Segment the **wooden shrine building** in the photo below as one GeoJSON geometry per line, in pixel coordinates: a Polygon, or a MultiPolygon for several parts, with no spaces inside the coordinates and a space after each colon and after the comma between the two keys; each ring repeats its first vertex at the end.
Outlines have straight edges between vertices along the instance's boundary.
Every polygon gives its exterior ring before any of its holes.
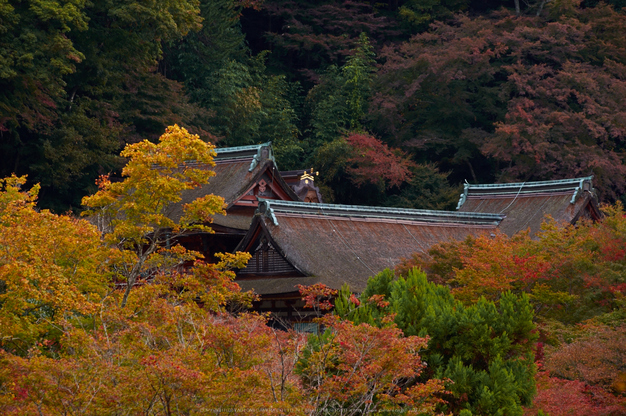
{"type": "Polygon", "coordinates": [[[415,252],[425,252],[434,244],[445,241],[463,239],[469,235],[477,235],[483,233],[494,233],[505,216],[496,214],[435,211],[323,204],[260,199],[259,208],[252,222],[250,230],[235,250],[248,252],[253,255],[246,268],[239,270],[235,281],[245,290],[253,290],[261,296],[261,301],[256,303],[255,308],[260,311],[271,311],[279,318],[289,322],[310,321],[296,286],[322,283],[334,289],[338,289],[347,282],[353,292],[360,292],[365,288],[368,278],[387,268],[394,268],[402,258],[408,258],[415,252]]]}
{"type": "Polygon", "coordinates": [[[466,184],[457,207],[458,212],[471,213],[497,213],[507,216],[498,227],[501,231],[510,236],[529,228],[531,235],[536,234],[548,215],[557,221],[573,224],[580,218],[600,219],[600,214],[598,203],[592,184],[592,176],[588,177],[549,181],[500,184],[466,184]]]}
{"type": "Polygon", "coordinates": [[[183,201],[172,206],[168,213],[169,217],[176,220],[182,215],[182,205],[208,194],[213,194],[224,198],[226,215],[215,215],[211,227],[215,233],[193,232],[179,238],[177,242],[189,249],[199,251],[209,260],[214,260],[214,254],[218,252],[232,252],[247,232],[258,205],[257,197],[272,200],[298,201],[299,199],[292,189],[282,178],[275,164],[271,143],[257,145],[216,149],[215,166],[210,168],[216,173],[205,186],[183,192],[183,201]]]}

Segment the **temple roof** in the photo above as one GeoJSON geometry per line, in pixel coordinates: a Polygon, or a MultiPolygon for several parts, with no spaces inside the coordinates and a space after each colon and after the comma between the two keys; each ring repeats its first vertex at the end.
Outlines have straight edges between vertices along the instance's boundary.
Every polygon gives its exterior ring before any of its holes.
{"type": "Polygon", "coordinates": [[[531,234],[536,234],[548,215],[560,222],[575,223],[581,216],[597,219],[600,215],[592,182],[593,176],[550,181],[497,184],[466,184],[457,207],[458,212],[473,213],[497,213],[506,215],[499,228],[504,233],[511,236],[520,231],[530,229],[531,234]]]}
{"type": "MultiPolygon", "coordinates": [[[[248,159],[255,159],[258,161],[263,157],[275,161],[271,146],[271,142],[261,144],[235,147],[216,148],[215,150],[216,154],[215,161],[219,160],[248,159]],[[264,156],[261,155],[261,151],[264,147],[268,149],[268,154],[264,156]]],[[[253,166],[248,169],[252,170],[253,166]]]]}
{"type": "Polygon", "coordinates": [[[240,270],[236,281],[246,290],[253,289],[262,295],[295,292],[297,284],[309,285],[319,282],[336,289],[348,282],[353,291],[360,292],[365,288],[368,278],[387,268],[393,268],[404,258],[409,258],[414,252],[425,252],[434,244],[445,241],[463,239],[469,235],[494,232],[504,216],[495,214],[452,212],[323,204],[262,200],[249,231],[236,250],[252,252],[253,256],[245,269],[240,270]],[[269,265],[266,270],[261,269],[264,262],[269,265]]]}
{"type": "Polygon", "coordinates": [[[200,197],[210,194],[218,195],[224,198],[227,215],[214,215],[214,224],[233,229],[247,230],[251,222],[252,210],[249,215],[241,210],[233,209],[235,206],[256,208],[257,204],[256,197],[258,184],[263,181],[263,189],[267,188],[267,197],[294,200],[299,200],[297,196],[281,177],[275,163],[271,142],[258,145],[222,148],[215,149],[217,155],[214,157],[215,167],[206,167],[214,171],[216,175],[209,179],[209,183],[192,190],[185,191],[181,202],[172,206],[169,211],[168,216],[176,220],[182,215],[182,206],[200,197]]]}

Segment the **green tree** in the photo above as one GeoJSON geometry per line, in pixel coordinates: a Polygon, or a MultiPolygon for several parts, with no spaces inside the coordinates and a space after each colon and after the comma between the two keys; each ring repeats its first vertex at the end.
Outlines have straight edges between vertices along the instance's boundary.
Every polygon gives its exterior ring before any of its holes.
{"type": "Polygon", "coordinates": [[[254,144],[266,141],[273,141],[278,155],[282,158],[286,154],[301,151],[297,140],[299,133],[296,125],[297,117],[287,96],[289,85],[283,76],[265,74],[265,54],[263,53],[245,63],[230,61],[217,75],[216,95],[211,97],[210,108],[216,112],[212,122],[216,133],[222,137],[221,142],[225,145],[233,146],[254,144]]]}
{"type": "Polygon", "coordinates": [[[240,23],[240,17],[245,4],[232,0],[202,1],[200,7],[203,24],[201,31],[191,33],[179,42],[175,42],[168,47],[162,63],[163,70],[170,76],[184,84],[192,100],[209,112],[208,119],[211,125],[210,131],[219,137],[221,146],[237,146],[272,141],[281,170],[295,168],[304,151],[298,141],[299,132],[297,126],[298,118],[290,101],[292,86],[283,75],[267,74],[265,63],[268,53],[262,52],[253,57],[245,42],[240,23]]]}
{"type": "Polygon", "coordinates": [[[0,114],[0,131],[6,132],[9,139],[16,140],[15,136],[19,129],[37,129],[51,122],[54,118],[56,99],[64,95],[64,76],[76,70],[76,65],[84,59],[84,55],[74,46],[68,35],[72,31],[86,31],[88,19],[85,12],[86,2],[81,0],[43,2],[39,1],[5,1],[0,4],[0,114]]]}
{"type": "Polygon", "coordinates": [[[408,336],[429,336],[429,347],[422,355],[428,365],[425,377],[448,378],[453,382],[446,388],[450,391],[445,410],[464,415],[519,415],[523,413],[522,406],[530,404],[535,393],[533,349],[533,311],[527,297],[504,293],[497,304],[481,298],[476,304],[466,307],[452,296],[448,288],[428,282],[423,272],[413,269],[407,275],[394,279],[393,272],[387,270],[371,278],[358,303],[351,301],[348,288],[344,288],[336,302],[336,313],[357,323],[364,322],[383,326],[387,317],[392,316],[395,324],[408,336]]]}
{"type": "Polygon", "coordinates": [[[200,31],[190,33],[181,40],[167,45],[161,65],[164,72],[167,76],[183,83],[188,91],[190,98],[204,106],[213,107],[214,101],[219,93],[218,80],[220,71],[227,67],[231,61],[246,63],[249,55],[245,42],[245,38],[240,27],[240,20],[241,8],[240,3],[233,0],[205,0],[200,2],[200,15],[203,19],[200,31]]]}
{"type": "Polygon", "coordinates": [[[461,191],[460,187],[453,187],[448,183],[448,173],[441,173],[435,165],[431,163],[425,164],[416,164],[411,167],[411,179],[399,187],[398,191],[387,195],[387,198],[383,201],[383,205],[418,209],[441,210],[454,210],[458,201],[458,197],[461,191]]]}
{"type": "Polygon", "coordinates": [[[160,0],[150,3],[109,0],[99,2],[73,1],[3,1],[0,10],[0,120],[0,151],[4,156],[0,162],[0,175],[28,174],[30,180],[41,184],[39,205],[61,211],[80,205],[80,198],[93,189],[93,180],[100,174],[122,167],[117,154],[124,143],[157,138],[168,124],[179,122],[196,127],[195,132],[204,133],[203,125],[198,116],[203,112],[186,100],[178,83],[166,79],[155,70],[162,53],[162,43],[178,39],[201,26],[196,0],[160,0]]]}
{"type": "MultiPolygon", "coordinates": [[[[0,161],[0,176],[31,174],[30,180],[40,180],[39,175],[34,175],[30,164],[41,163],[47,152],[44,146],[50,143],[38,138],[46,135],[59,120],[58,114],[65,95],[66,79],[84,60],[85,56],[71,41],[70,34],[84,35],[89,19],[86,13],[86,1],[3,1],[0,6],[0,152],[3,156],[0,161]]],[[[58,167],[59,172],[66,170],[58,167]]]]}
{"type": "Polygon", "coordinates": [[[335,140],[350,130],[363,131],[363,119],[368,110],[367,106],[371,93],[371,87],[376,69],[373,49],[369,40],[365,33],[361,33],[357,44],[342,67],[330,66],[321,78],[321,83],[309,91],[308,100],[311,111],[311,138],[309,146],[314,150],[322,144],[335,140]]]}
{"type": "Polygon", "coordinates": [[[449,19],[454,14],[466,10],[470,1],[466,0],[409,0],[399,7],[398,12],[401,18],[408,22],[413,29],[420,31],[425,30],[429,24],[436,20],[442,20],[449,19]]]}

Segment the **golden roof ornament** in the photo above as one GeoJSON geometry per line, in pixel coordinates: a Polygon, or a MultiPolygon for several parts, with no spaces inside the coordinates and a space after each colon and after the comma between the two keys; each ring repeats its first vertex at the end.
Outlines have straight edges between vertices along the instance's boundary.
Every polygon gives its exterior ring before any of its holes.
{"type": "Polygon", "coordinates": [[[311,168],[309,172],[305,170],[300,178],[301,182],[303,179],[308,186],[310,180],[312,184],[313,183],[315,178],[313,177],[319,175],[319,172],[314,172],[313,168],[311,168]]]}

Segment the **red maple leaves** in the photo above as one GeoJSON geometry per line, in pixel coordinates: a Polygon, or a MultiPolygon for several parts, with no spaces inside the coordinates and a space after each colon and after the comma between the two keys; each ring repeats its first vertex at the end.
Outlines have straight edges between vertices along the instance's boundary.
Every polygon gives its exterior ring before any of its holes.
{"type": "Polygon", "coordinates": [[[411,171],[410,169],[413,164],[401,151],[391,148],[370,134],[357,132],[352,132],[344,138],[353,150],[352,154],[348,159],[349,165],[346,170],[351,175],[353,183],[358,186],[366,183],[381,184],[388,188],[399,185],[411,178],[411,171]]]}

